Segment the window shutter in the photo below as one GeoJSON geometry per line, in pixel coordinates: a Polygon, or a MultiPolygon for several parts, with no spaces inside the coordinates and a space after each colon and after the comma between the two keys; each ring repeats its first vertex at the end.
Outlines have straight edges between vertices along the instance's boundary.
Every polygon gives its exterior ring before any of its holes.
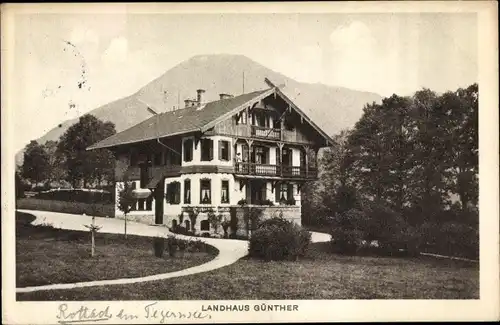
{"type": "Polygon", "coordinates": [[[287,195],[287,199],[290,200],[293,198],[293,192],[294,184],[288,184],[287,195]]]}
{"type": "Polygon", "coordinates": [[[281,187],[281,183],[277,183],[275,189],[275,202],[279,202],[280,200],[281,187]]]}
{"type": "Polygon", "coordinates": [[[178,183],[180,182],[176,183],[175,192],[175,203],[178,204],[180,203],[180,183],[178,183]]]}
{"type": "Polygon", "coordinates": [[[221,160],[223,160],[222,153],[222,140],[219,140],[218,143],[218,147],[219,155],[218,159],[221,160]]]}
{"type": "Polygon", "coordinates": [[[227,157],[228,161],[231,161],[231,143],[229,142],[227,142],[227,157]]]}
{"type": "Polygon", "coordinates": [[[166,191],[166,199],[167,203],[170,203],[170,194],[171,188],[170,184],[171,183],[167,184],[166,191]]]}
{"type": "Polygon", "coordinates": [[[209,160],[213,160],[213,149],[214,141],[212,140],[210,140],[208,141],[209,145],[209,160]]]}

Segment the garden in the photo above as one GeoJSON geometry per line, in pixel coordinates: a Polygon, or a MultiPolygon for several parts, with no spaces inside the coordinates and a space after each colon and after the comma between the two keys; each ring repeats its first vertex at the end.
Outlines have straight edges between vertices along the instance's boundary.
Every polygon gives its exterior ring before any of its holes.
{"type": "Polygon", "coordinates": [[[154,245],[158,240],[154,238],[129,235],[101,233],[96,231],[94,241],[94,250],[91,241],[91,232],[73,231],[53,228],[49,225],[30,225],[35,218],[27,213],[16,212],[16,286],[20,287],[44,285],[55,283],[70,283],[86,281],[139,277],[176,271],[205,263],[213,259],[218,253],[217,249],[197,240],[165,239],[171,243],[164,247],[165,254],[161,254],[161,258],[156,257],[154,245]]]}

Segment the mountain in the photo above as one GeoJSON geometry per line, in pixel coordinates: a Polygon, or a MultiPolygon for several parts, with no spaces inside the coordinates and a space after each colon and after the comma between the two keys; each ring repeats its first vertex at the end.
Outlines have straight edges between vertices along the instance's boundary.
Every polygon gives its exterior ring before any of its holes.
{"type": "MultiPolygon", "coordinates": [[[[149,83],[132,95],[106,104],[89,112],[101,120],[115,122],[117,133],[138,123],[152,115],[144,108],[146,104],[158,111],[165,111],[184,106],[184,99],[196,97],[196,89],[206,89],[205,100],[218,100],[218,93],[227,93],[235,95],[241,94],[244,86],[245,92],[261,89],[269,87],[263,82],[266,77],[277,85],[284,84],[283,92],[291,99],[322,128],[331,136],[344,128],[352,127],[361,116],[363,107],[366,103],[377,102],[381,101],[381,96],[374,93],[358,91],[340,87],[334,87],[321,84],[301,83],[272,70],[242,55],[216,54],[218,55],[201,55],[195,56],[177,65],[149,83]]],[[[57,140],[77,119],[64,121],[37,140],[41,143],[51,140],[57,140]]],[[[22,151],[16,155],[16,163],[22,164],[22,151]]]]}

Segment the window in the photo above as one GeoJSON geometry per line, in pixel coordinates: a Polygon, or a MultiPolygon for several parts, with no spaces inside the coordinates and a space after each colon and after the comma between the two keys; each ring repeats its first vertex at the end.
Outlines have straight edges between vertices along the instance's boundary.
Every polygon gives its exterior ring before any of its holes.
{"type": "Polygon", "coordinates": [[[171,204],[180,204],[180,182],[172,182],[167,185],[167,189],[166,198],[168,203],[171,204]]]}
{"type": "Polygon", "coordinates": [[[189,139],[184,141],[184,161],[188,162],[193,160],[193,140],[191,139],[189,139]]]}
{"type": "Polygon", "coordinates": [[[130,166],[134,166],[134,167],[138,165],[139,157],[138,153],[136,151],[132,151],[130,157],[130,166]]]}
{"type": "Polygon", "coordinates": [[[201,139],[201,161],[211,161],[213,158],[213,140],[209,139],[201,139]]]}
{"type": "Polygon", "coordinates": [[[207,220],[202,220],[200,223],[200,230],[203,231],[207,231],[211,230],[209,228],[209,221],[207,220]]]}
{"type": "Polygon", "coordinates": [[[269,148],[265,147],[254,147],[254,159],[255,163],[262,164],[267,164],[268,162],[268,156],[269,148]]]}
{"type": "Polygon", "coordinates": [[[229,141],[225,141],[221,140],[219,142],[219,160],[224,161],[229,161],[230,159],[230,148],[229,141]]]}
{"type": "Polygon", "coordinates": [[[210,204],[211,202],[211,181],[206,179],[202,179],[204,180],[200,180],[200,203],[205,204],[210,204]]]}
{"type": "Polygon", "coordinates": [[[246,124],[247,122],[247,116],[245,111],[242,111],[236,115],[236,124],[246,124]]]}
{"type": "Polygon", "coordinates": [[[275,198],[277,202],[281,202],[286,201],[293,198],[293,192],[292,194],[293,186],[294,185],[287,183],[280,183],[282,184],[278,184],[276,191],[276,198],[275,198]]]}
{"type": "Polygon", "coordinates": [[[153,163],[155,166],[159,166],[162,165],[162,158],[163,154],[160,152],[156,153],[154,153],[153,156],[153,163]]]}
{"type": "Polygon", "coordinates": [[[280,194],[280,200],[287,200],[288,198],[288,185],[287,183],[283,183],[282,185],[281,183],[280,194]]]}
{"type": "MultiPolygon", "coordinates": [[[[181,155],[171,150],[167,150],[166,152],[165,150],[164,156],[163,165],[174,165],[178,166],[181,165],[181,155]]],[[[184,154],[184,157],[186,157],[186,154],[184,154]]]]}
{"type": "Polygon", "coordinates": [[[221,203],[229,203],[229,181],[225,180],[223,180],[221,186],[221,203]]]}
{"type": "Polygon", "coordinates": [[[284,119],[284,123],[285,129],[289,131],[293,131],[294,129],[294,127],[292,121],[289,120],[291,119],[284,119]]]}
{"type": "Polygon", "coordinates": [[[191,202],[191,183],[189,179],[186,179],[184,182],[184,203],[186,204],[190,204],[191,202]]]}

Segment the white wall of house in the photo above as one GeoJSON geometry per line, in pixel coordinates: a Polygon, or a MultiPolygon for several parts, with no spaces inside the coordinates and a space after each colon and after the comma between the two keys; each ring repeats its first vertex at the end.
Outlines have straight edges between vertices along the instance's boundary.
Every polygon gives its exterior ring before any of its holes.
{"type": "Polygon", "coordinates": [[[203,137],[200,139],[209,139],[213,140],[213,159],[209,161],[201,161],[201,140],[196,146],[194,143],[194,136],[189,136],[187,137],[183,137],[182,142],[182,166],[203,165],[233,166],[234,151],[233,153],[233,140],[231,137],[217,136],[209,136],[203,137]],[[228,141],[230,150],[229,159],[227,160],[219,160],[219,140],[228,141]],[[188,162],[184,161],[185,141],[190,139],[193,140],[193,159],[188,162]]]}

